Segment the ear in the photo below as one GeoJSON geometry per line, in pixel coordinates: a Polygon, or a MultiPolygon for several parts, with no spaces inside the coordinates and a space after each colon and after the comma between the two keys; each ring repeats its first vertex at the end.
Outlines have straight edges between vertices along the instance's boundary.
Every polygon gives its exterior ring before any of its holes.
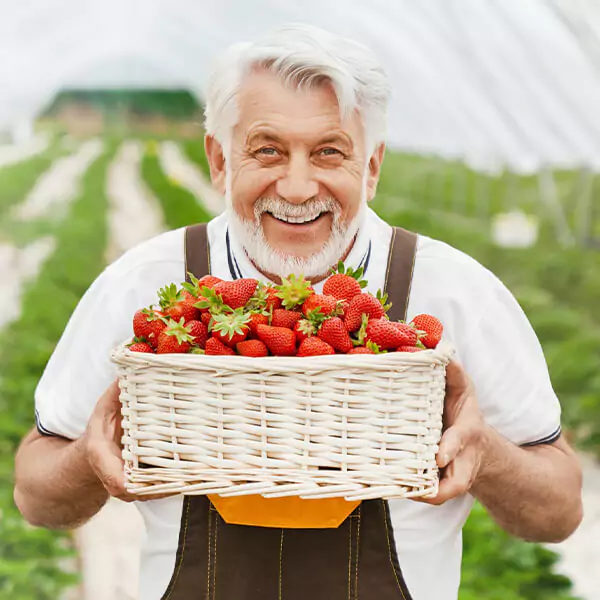
{"type": "Polygon", "coordinates": [[[385,143],[380,143],[375,149],[369,161],[367,173],[366,192],[368,201],[371,201],[375,196],[380,175],[385,152],[385,143]]]}
{"type": "Polygon", "coordinates": [[[206,135],[204,142],[206,155],[209,166],[211,179],[213,186],[221,195],[225,194],[225,187],[226,177],[225,179],[226,164],[222,146],[218,140],[213,136],[206,135]]]}

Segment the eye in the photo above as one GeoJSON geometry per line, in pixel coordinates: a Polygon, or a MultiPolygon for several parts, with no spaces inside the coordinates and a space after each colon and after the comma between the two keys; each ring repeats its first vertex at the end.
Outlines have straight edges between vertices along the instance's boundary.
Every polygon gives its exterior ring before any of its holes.
{"type": "Polygon", "coordinates": [[[320,150],[319,153],[320,154],[324,156],[337,156],[335,155],[343,156],[341,152],[337,149],[332,147],[327,147],[320,150]]]}
{"type": "Polygon", "coordinates": [[[276,156],[278,152],[276,148],[272,147],[264,147],[260,149],[255,153],[260,154],[261,154],[265,156],[276,156]]]}

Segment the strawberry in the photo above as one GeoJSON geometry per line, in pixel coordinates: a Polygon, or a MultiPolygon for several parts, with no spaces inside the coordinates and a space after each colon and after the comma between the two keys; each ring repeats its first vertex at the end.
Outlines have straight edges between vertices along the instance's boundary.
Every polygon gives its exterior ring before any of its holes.
{"type": "Polygon", "coordinates": [[[252,337],[256,339],[257,335],[256,328],[260,324],[268,325],[269,321],[269,316],[263,313],[250,313],[250,318],[248,322],[249,333],[249,337],[252,337]]]}
{"type": "Polygon", "coordinates": [[[343,353],[348,353],[353,347],[352,341],[343,321],[338,317],[333,317],[324,321],[318,331],[318,337],[326,342],[336,350],[343,353]]]}
{"type": "Polygon", "coordinates": [[[210,275],[206,275],[198,279],[188,271],[188,276],[191,282],[186,282],[182,284],[182,288],[192,296],[198,298],[201,294],[202,287],[206,287],[212,289],[216,284],[222,281],[220,278],[210,275]]]}
{"type": "Polygon", "coordinates": [[[296,354],[296,337],[293,331],[287,328],[259,324],[257,327],[257,334],[259,339],[264,342],[272,354],[276,356],[290,356],[296,354]]]}
{"type": "Polygon", "coordinates": [[[357,346],[353,348],[346,354],[375,354],[375,352],[369,348],[365,346],[357,346]]]}
{"type": "Polygon", "coordinates": [[[274,310],[282,307],[282,300],[277,295],[277,289],[274,287],[267,287],[266,290],[267,299],[266,297],[266,310],[274,310]]]}
{"type": "Polygon", "coordinates": [[[184,298],[182,292],[178,290],[175,284],[171,284],[160,289],[158,295],[162,312],[167,316],[172,318],[177,322],[183,317],[185,322],[198,318],[198,311],[194,306],[194,301],[190,301],[190,293],[184,298]]]}
{"type": "Polygon", "coordinates": [[[401,345],[406,346],[415,346],[418,341],[418,337],[417,332],[414,327],[405,323],[401,322],[389,322],[396,327],[403,337],[401,345]]]}
{"type": "Polygon", "coordinates": [[[314,337],[308,337],[301,342],[298,351],[297,356],[305,356],[303,357],[311,356],[335,354],[334,348],[326,342],[318,337],[312,336],[314,337]]]}
{"type": "Polygon", "coordinates": [[[212,314],[211,316],[210,312],[206,311],[207,312],[201,312],[201,320],[206,326],[208,328],[212,319],[212,314]]]}
{"type": "Polygon", "coordinates": [[[192,343],[196,346],[203,349],[205,345],[208,338],[208,330],[206,325],[201,321],[195,320],[191,320],[186,323],[185,328],[192,337],[193,339],[192,343]]]}
{"type": "Polygon", "coordinates": [[[315,291],[310,288],[310,283],[301,276],[298,279],[293,273],[288,277],[282,279],[282,284],[275,286],[276,292],[276,296],[281,300],[281,304],[284,308],[293,309],[302,304],[315,291]]]}
{"type": "Polygon", "coordinates": [[[349,267],[346,269],[342,261],[339,261],[337,269],[332,269],[333,273],[326,281],[323,288],[323,294],[334,296],[336,299],[350,301],[352,298],[361,293],[362,289],[368,285],[366,281],[360,279],[363,273],[363,267],[356,270],[349,267]]]}
{"type": "Polygon", "coordinates": [[[303,318],[296,322],[293,329],[296,335],[297,341],[300,343],[305,339],[312,336],[317,334],[317,328],[311,320],[303,318]]]}
{"type": "MultiPolygon", "coordinates": [[[[393,350],[402,345],[407,345],[405,342],[406,338],[404,333],[394,324],[384,317],[376,319],[369,319],[364,328],[364,337],[367,341],[371,341],[379,346],[383,350],[393,350]]],[[[359,339],[363,336],[359,335],[359,339]]]]}
{"type": "Polygon", "coordinates": [[[133,325],[134,335],[139,338],[144,338],[154,349],[157,345],[159,336],[166,327],[166,323],[164,320],[164,314],[160,311],[151,308],[138,310],[135,314],[133,320],[133,325]]]}
{"type": "Polygon", "coordinates": [[[419,314],[412,319],[411,324],[414,325],[417,330],[424,332],[424,334],[418,337],[425,347],[433,349],[438,345],[442,337],[443,331],[443,325],[437,318],[427,314],[419,314]]]}
{"type": "Polygon", "coordinates": [[[302,317],[302,313],[282,308],[274,309],[271,321],[271,325],[277,327],[285,327],[291,329],[293,329],[295,325],[302,317]]]}
{"type": "Polygon", "coordinates": [[[397,352],[418,352],[423,351],[423,348],[420,348],[416,346],[401,346],[396,349],[397,352]]]}
{"type": "Polygon", "coordinates": [[[217,339],[212,337],[207,340],[205,347],[205,355],[234,355],[236,354],[234,350],[217,339]]]}
{"type": "Polygon", "coordinates": [[[144,342],[137,342],[128,346],[128,349],[133,352],[150,353],[154,353],[154,349],[148,344],[144,342]]]}
{"type": "Polygon", "coordinates": [[[276,295],[278,291],[274,287],[266,285],[260,281],[255,292],[246,305],[246,309],[253,311],[270,311],[281,307],[282,300],[276,295]]]}
{"type": "Polygon", "coordinates": [[[378,293],[378,297],[368,293],[360,293],[351,300],[345,312],[344,322],[346,327],[349,332],[357,331],[361,326],[362,320],[362,316],[366,314],[369,318],[376,319],[381,318],[385,313],[385,302],[388,296],[378,293]]]}
{"type": "Polygon", "coordinates": [[[156,352],[161,354],[164,353],[185,353],[189,351],[193,338],[185,327],[185,322],[182,316],[179,322],[170,321],[165,329],[159,336],[156,352]]]}
{"type": "Polygon", "coordinates": [[[306,316],[313,314],[313,311],[318,312],[325,316],[339,314],[341,310],[338,300],[333,296],[315,293],[308,297],[304,302],[302,306],[302,313],[306,316]]]}
{"type": "Polygon", "coordinates": [[[243,356],[257,357],[261,357],[268,356],[268,349],[266,345],[262,341],[257,339],[253,339],[240,342],[236,344],[236,348],[238,353],[243,356]]]}
{"type": "Polygon", "coordinates": [[[239,342],[245,340],[249,332],[248,323],[250,319],[250,314],[244,314],[242,309],[239,308],[228,314],[218,314],[213,316],[213,323],[211,329],[212,333],[212,337],[219,339],[223,343],[233,348],[239,342]]]}
{"type": "MultiPolygon", "coordinates": [[[[232,281],[221,281],[214,286],[213,291],[220,295],[224,304],[233,309],[237,309],[243,307],[253,295],[257,287],[258,283],[257,279],[245,278],[232,281]]],[[[202,294],[208,288],[202,288],[202,294]]]]}

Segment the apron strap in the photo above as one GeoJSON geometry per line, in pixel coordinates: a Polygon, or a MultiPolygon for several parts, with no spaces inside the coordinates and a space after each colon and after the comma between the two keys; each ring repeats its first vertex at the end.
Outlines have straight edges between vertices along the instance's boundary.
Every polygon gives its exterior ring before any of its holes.
{"type": "Polygon", "coordinates": [[[394,227],[389,252],[384,291],[388,294],[388,298],[392,305],[388,313],[390,320],[394,321],[406,319],[416,255],[418,236],[414,233],[398,227],[394,227]]]}
{"type": "Polygon", "coordinates": [[[185,271],[186,281],[190,281],[189,275],[190,273],[199,278],[210,273],[210,251],[207,232],[207,223],[202,223],[186,227],[185,232],[184,250],[185,260],[185,271]]]}

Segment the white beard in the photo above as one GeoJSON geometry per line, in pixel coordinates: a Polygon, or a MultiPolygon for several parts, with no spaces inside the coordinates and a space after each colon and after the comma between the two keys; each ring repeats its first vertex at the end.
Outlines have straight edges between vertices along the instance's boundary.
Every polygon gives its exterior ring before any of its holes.
{"type": "Polygon", "coordinates": [[[360,208],[356,216],[347,224],[341,223],[341,207],[334,198],[311,199],[300,205],[292,204],[280,198],[260,198],[256,201],[254,211],[254,221],[241,218],[232,206],[230,186],[228,184],[225,196],[227,215],[233,233],[239,241],[250,259],[260,271],[286,278],[289,274],[303,275],[308,279],[325,275],[338,263],[350,246],[359,228],[365,220],[367,205],[364,192],[360,208]],[[293,217],[303,217],[316,214],[324,210],[331,212],[333,216],[331,235],[320,250],[308,258],[304,258],[282,252],[272,247],[266,239],[262,226],[261,215],[266,211],[293,217]]]}

